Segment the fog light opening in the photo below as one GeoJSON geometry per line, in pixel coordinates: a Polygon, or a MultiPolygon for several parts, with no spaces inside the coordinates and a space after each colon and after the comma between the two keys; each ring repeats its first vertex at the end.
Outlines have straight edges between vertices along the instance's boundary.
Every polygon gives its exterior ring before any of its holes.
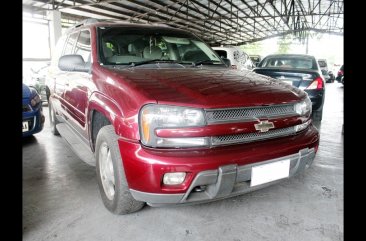
{"type": "Polygon", "coordinates": [[[206,190],[207,186],[205,185],[200,185],[202,186],[198,186],[193,189],[194,192],[204,192],[206,190]]]}
{"type": "Polygon", "coordinates": [[[185,179],[186,175],[186,173],[184,172],[176,172],[172,173],[168,173],[164,174],[163,181],[164,184],[167,185],[175,185],[182,184],[185,179]]]}

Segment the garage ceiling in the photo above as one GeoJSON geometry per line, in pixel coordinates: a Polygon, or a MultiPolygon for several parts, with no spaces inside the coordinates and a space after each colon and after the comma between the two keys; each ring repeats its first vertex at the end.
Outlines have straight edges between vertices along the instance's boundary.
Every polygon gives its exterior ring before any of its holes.
{"type": "Polygon", "coordinates": [[[58,9],[62,14],[63,20],[79,21],[86,18],[109,19],[119,19],[132,22],[146,22],[166,24],[177,28],[186,29],[195,33],[213,45],[218,44],[224,44],[241,45],[247,43],[254,42],[277,36],[281,36],[292,33],[301,39],[305,38],[307,32],[311,31],[334,34],[343,35],[343,26],[344,7],[343,0],[152,0],[148,1],[140,0],[23,0],[23,11],[46,18],[47,10],[58,9]]]}

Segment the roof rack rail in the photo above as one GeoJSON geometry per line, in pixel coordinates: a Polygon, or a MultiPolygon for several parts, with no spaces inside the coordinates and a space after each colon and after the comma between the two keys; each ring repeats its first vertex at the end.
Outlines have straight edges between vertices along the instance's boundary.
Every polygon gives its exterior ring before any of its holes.
{"type": "MultiPolygon", "coordinates": [[[[72,31],[76,28],[87,25],[97,23],[103,22],[116,23],[130,23],[128,24],[135,23],[141,23],[142,25],[142,22],[138,22],[130,21],[115,19],[102,19],[89,18],[85,19],[68,28],[67,32],[72,31]]],[[[158,23],[154,23],[149,22],[143,24],[149,24],[155,26],[163,26],[170,27],[169,25],[165,24],[158,23]]]]}
{"type": "Polygon", "coordinates": [[[101,22],[100,20],[92,18],[87,18],[89,19],[85,19],[77,23],[73,26],[71,27],[74,28],[79,27],[84,25],[96,23],[101,22]]]}

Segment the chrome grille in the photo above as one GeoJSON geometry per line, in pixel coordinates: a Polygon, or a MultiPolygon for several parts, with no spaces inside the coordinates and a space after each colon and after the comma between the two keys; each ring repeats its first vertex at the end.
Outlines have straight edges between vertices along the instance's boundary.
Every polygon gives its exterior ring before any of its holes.
{"type": "Polygon", "coordinates": [[[292,127],[277,129],[262,133],[258,132],[233,135],[228,135],[211,137],[211,142],[213,146],[229,144],[243,143],[256,141],[259,140],[269,139],[281,137],[295,134],[296,133],[295,128],[293,125],[292,127]]]}
{"type": "Polygon", "coordinates": [[[206,110],[206,114],[207,122],[211,124],[214,123],[224,122],[245,121],[254,120],[258,118],[265,117],[274,117],[295,115],[294,107],[293,103],[288,105],[284,105],[253,107],[248,107],[233,109],[224,109],[206,110]]]}

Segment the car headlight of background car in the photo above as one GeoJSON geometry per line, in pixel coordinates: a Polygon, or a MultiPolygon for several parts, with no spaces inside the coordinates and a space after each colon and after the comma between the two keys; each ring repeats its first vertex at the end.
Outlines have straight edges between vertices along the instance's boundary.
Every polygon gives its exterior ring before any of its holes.
{"type": "Polygon", "coordinates": [[[31,106],[34,107],[38,105],[41,101],[41,99],[36,89],[31,87],[30,90],[31,88],[31,106]]]}
{"type": "Polygon", "coordinates": [[[312,104],[309,98],[307,96],[304,100],[300,102],[295,104],[295,112],[301,116],[310,116],[312,111],[312,104]]]}
{"type": "Polygon", "coordinates": [[[209,145],[209,139],[206,137],[182,138],[164,138],[156,136],[155,131],[157,129],[171,128],[192,127],[204,126],[206,124],[203,110],[201,109],[180,107],[174,106],[151,104],[153,105],[147,105],[142,108],[140,112],[140,128],[141,140],[144,145],[154,147],[184,147],[207,146],[209,145]]]}

